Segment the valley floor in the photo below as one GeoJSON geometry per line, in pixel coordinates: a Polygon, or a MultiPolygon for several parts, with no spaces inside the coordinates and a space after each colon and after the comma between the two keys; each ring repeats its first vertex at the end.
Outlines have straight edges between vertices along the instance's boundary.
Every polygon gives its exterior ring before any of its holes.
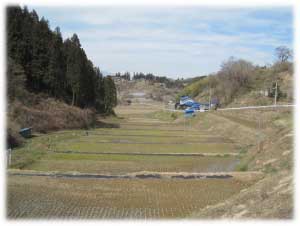
{"type": "MultiPolygon", "coordinates": [[[[238,129],[237,123],[217,113],[203,113],[191,119],[184,119],[181,114],[162,111],[163,106],[156,103],[145,105],[135,103],[129,106],[119,106],[116,110],[118,117],[101,119],[101,125],[108,128],[97,128],[89,130],[71,130],[51,133],[46,135],[38,134],[27,141],[24,147],[13,150],[12,163],[7,173],[7,217],[11,219],[20,218],[77,218],[124,219],[203,218],[237,217],[245,208],[235,212],[231,215],[224,212],[231,205],[226,201],[231,200],[236,205],[243,204],[239,200],[240,195],[254,190],[258,184],[270,177],[268,173],[262,168],[251,166],[251,161],[247,159],[256,135],[256,129],[245,127],[238,129]],[[248,137],[244,142],[227,132],[233,128],[237,128],[237,132],[244,131],[248,137]],[[249,161],[249,169],[243,169],[241,166],[245,161],[249,161]],[[223,129],[218,129],[220,121],[223,129]]],[[[291,216],[292,204],[291,208],[283,207],[284,218],[291,216]]],[[[253,217],[260,217],[258,213],[253,217]]],[[[240,138],[246,135],[241,134],[240,138]]]]}

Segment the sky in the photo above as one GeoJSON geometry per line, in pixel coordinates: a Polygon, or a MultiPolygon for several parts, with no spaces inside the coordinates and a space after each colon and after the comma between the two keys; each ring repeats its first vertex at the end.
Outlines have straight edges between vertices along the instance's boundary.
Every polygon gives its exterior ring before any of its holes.
{"type": "Polygon", "coordinates": [[[192,7],[142,6],[120,6],[72,7],[41,7],[27,6],[31,9],[35,9],[40,17],[44,16],[49,22],[51,30],[59,25],[64,39],[71,37],[73,33],[77,34],[84,49],[89,59],[103,71],[112,73],[129,71],[130,72],[141,72],[174,78],[201,76],[218,71],[222,63],[231,56],[244,59],[252,62],[256,65],[264,65],[275,62],[274,49],[283,45],[293,49],[293,12],[292,7],[279,7],[258,8],[250,7],[246,8],[212,7],[196,6],[192,7]]]}

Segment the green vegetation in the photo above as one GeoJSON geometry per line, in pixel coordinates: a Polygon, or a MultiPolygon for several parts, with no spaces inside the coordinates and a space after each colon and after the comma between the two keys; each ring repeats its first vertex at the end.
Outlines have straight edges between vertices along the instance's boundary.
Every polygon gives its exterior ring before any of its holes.
{"type": "Polygon", "coordinates": [[[248,170],[248,166],[246,162],[243,162],[243,163],[236,166],[235,170],[240,171],[247,171],[248,170]]]}
{"type": "Polygon", "coordinates": [[[159,111],[153,112],[147,114],[146,117],[148,117],[152,119],[158,119],[164,121],[171,122],[178,118],[178,116],[181,114],[177,112],[171,112],[163,110],[159,111]]]}
{"type": "Polygon", "coordinates": [[[169,144],[157,143],[153,144],[145,143],[127,144],[126,142],[122,143],[117,142],[113,143],[105,143],[81,142],[75,141],[77,142],[63,143],[58,146],[58,150],[72,150],[77,151],[100,152],[123,152],[125,153],[130,152],[153,153],[151,152],[160,153],[223,153],[234,152],[234,146],[231,144],[214,143],[184,144],[186,143],[179,144],[173,143],[175,144],[169,144]]]}
{"type": "Polygon", "coordinates": [[[249,164],[254,160],[254,156],[246,155],[247,154],[242,154],[239,156],[240,160],[239,163],[236,165],[235,170],[238,171],[248,171],[249,167],[249,164]]]}
{"type": "Polygon", "coordinates": [[[279,171],[278,170],[276,167],[272,166],[272,164],[266,164],[263,170],[263,172],[273,174],[279,171]]]}
{"type": "Polygon", "coordinates": [[[61,172],[74,171],[86,173],[115,174],[123,174],[143,171],[162,172],[221,172],[232,171],[234,168],[235,158],[230,156],[225,158],[219,157],[213,157],[165,156],[150,156],[128,155],[103,155],[99,154],[95,155],[89,154],[59,153],[49,153],[42,158],[27,166],[22,168],[23,169],[42,171],[59,171],[61,172]]]}

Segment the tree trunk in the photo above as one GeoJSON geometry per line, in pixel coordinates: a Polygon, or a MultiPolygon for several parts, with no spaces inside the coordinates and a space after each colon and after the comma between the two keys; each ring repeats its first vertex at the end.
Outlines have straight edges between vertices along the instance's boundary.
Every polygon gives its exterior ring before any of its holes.
{"type": "Polygon", "coordinates": [[[72,106],[74,106],[75,100],[75,92],[73,88],[72,91],[72,95],[73,93],[72,98],[72,106]]]}

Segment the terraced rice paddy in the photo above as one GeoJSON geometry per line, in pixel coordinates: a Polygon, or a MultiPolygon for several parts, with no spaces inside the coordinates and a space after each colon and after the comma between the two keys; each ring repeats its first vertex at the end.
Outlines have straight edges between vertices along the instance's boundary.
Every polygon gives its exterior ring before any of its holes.
{"type": "Polygon", "coordinates": [[[207,205],[211,205],[224,200],[249,185],[233,179],[184,180],[171,180],[149,179],[145,180],[135,179],[131,180],[127,179],[102,180],[96,179],[69,179],[38,177],[23,177],[15,176],[8,179],[8,205],[9,203],[8,216],[14,218],[106,218],[110,219],[127,218],[149,219],[154,218],[176,218],[185,217],[190,213],[207,205]]]}
{"type": "MultiPolygon", "coordinates": [[[[170,172],[198,173],[211,172],[233,172],[239,160],[239,146],[231,140],[213,133],[206,129],[201,130],[186,126],[181,122],[176,123],[167,115],[155,114],[161,107],[148,107],[136,105],[117,108],[118,118],[108,118],[103,121],[119,124],[118,128],[98,128],[87,131],[81,130],[56,132],[46,135],[39,135],[29,140],[25,146],[13,151],[11,168],[16,168],[41,172],[85,173],[111,175],[120,175],[139,172],[155,172],[159,173],[170,172]]],[[[241,180],[237,178],[219,179],[157,179],[149,178],[111,179],[67,178],[42,176],[8,175],[8,197],[7,214],[8,218],[177,218],[188,217],[191,213],[207,206],[223,201],[251,184],[254,180],[241,180]]]]}

